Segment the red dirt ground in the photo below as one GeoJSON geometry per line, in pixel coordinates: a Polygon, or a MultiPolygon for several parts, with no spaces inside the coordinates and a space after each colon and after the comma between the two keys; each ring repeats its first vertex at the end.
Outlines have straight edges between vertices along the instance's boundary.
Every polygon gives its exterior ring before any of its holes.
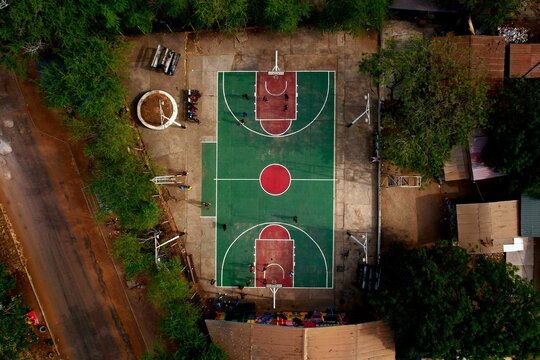
{"type": "MultiPolygon", "coordinates": [[[[3,88],[10,89],[1,115],[4,120],[13,120],[15,126],[10,129],[3,129],[3,134],[13,149],[13,153],[5,156],[6,162],[3,166],[10,170],[11,178],[0,177],[1,192],[0,198],[20,240],[25,262],[34,284],[51,331],[62,357],[66,359],[91,359],[102,358],[129,359],[138,358],[151,342],[156,329],[155,318],[142,303],[140,290],[127,290],[109,255],[109,246],[103,236],[102,231],[96,224],[83,192],[85,185],[75,161],[82,158],[82,149],[73,146],[58,114],[47,109],[35,83],[27,81],[18,81],[11,75],[0,69],[0,81],[3,88]]],[[[83,167],[82,174],[88,171],[83,167]]]]}

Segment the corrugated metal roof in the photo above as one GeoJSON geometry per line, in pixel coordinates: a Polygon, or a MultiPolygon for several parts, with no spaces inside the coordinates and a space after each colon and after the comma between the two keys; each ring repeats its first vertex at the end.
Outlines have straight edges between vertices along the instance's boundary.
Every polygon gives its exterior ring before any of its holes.
{"type": "Polygon", "coordinates": [[[460,145],[456,145],[452,147],[450,159],[444,163],[444,173],[445,181],[454,181],[459,180],[470,179],[469,168],[470,168],[469,163],[468,153],[466,147],[460,145]]]}
{"type": "Polygon", "coordinates": [[[519,229],[518,224],[518,200],[507,201],[488,203],[464,204],[457,204],[458,244],[469,251],[476,253],[502,253],[504,244],[513,244],[513,239],[518,236],[519,229]]]}
{"type": "Polygon", "coordinates": [[[540,65],[533,67],[540,62],[540,44],[510,44],[509,57],[509,73],[510,77],[521,77],[527,74],[525,78],[540,78],[540,65]]]}
{"type": "Polygon", "coordinates": [[[302,328],[234,322],[215,320],[205,320],[207,325],[212,341],[222,347],[230,358],[237,360],[259,359],[263,360],[268,359],[330,359],[334,360],[347,359],[395,359],[395,346],[393,333],[388,325],[382,321],[378,321],[354,325],[347,325],[312,328],[302,328]]]}
{"type": "Polygon", "coordinates": [[[526,195],[522,195],[521,200],[521,211],[520,215],[521,225],[521,236],[528,237],[540,237],[540,199],[534,198],[526,195]]]}
{"type": "Polygon", "coordinates": [[[447,8],[442,6],[439,1],[431,0],[393,0],[390,6],[391,9],[402,10],[421,11],[434,12],[453,13],[457,13],[457,6],[447,8]]]}

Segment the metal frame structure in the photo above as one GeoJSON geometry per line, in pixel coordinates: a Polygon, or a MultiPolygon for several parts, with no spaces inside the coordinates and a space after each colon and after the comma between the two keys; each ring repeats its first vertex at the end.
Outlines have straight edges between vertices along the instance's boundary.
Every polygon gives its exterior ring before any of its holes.
{"type": "Polygon", "coordinates": [[[422,177],[414,175],[405,175],[387,174],[387,187],[394,187],[413,188],[417,188],[421,187],[422,177]]]}
{"type": "Polygon", "coordinates": [[[268,284],[266,287],[270,289],[273,295],[273,309],[277,308],[276,307],[276,296],[277,292],[281,287],[282,289],[282,284],[268,284]]]}
{"type": "Polygon", "coordinates": [[[278,50],[275,50],[275,64],[271,71],[268,72],[269,75],[273,75],[276,76],[280,75],[284,75],[284,71],[281,70],[278,65],[278,50]]]}
{"type": "Polygon", "coordinates": [[[150,180],[152,182],[157,185],[178,185],[183,184],[183,180],[181,182],[179,178],[184,176],[186,175],[164,175],[162,176],[156,176],[150,180]]]}
{"type": "Polygon", "coordinates": [[[349,128],[355,124],[357,122],[363,117],[365,116],[365,122],[366,124],[370,124],[371,121],[370,116],[370,99],[369,92],[368,94],[364,96],[364,98],[367,102],[366,101],[366,106],[365,111],[356,118],[350,123],[346,126],[349,128]]]}
{"type": "Polygon", "coordinates": [[[365,264],[369,263],[368,262],[368,248],[367,250],[368,245],[368,241],[367,232],[362,233],[360,236],[361,239],[359,239],[353,235],[350,231],[346,232],[350,239],[351,239],[357,243],[361,246],[364,252],[364,256],[362,259],[365,264]]]}

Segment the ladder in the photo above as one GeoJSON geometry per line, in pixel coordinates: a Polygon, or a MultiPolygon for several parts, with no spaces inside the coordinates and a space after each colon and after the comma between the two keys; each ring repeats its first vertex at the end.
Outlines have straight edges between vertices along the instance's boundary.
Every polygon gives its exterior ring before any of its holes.
{"type": "Polygon", "coordinates": [[[421,176],[409,175],[405,175],[387,174],[387,187],[394,187],[413,188],[417,188],[421,187],[421,176]]]}

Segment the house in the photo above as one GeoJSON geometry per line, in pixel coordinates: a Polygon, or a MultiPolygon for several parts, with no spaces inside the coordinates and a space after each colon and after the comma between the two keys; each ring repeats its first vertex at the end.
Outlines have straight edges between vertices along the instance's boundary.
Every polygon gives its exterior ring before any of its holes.
{"type": "Polygon", "coordinates": [[[519,238],[518,200],[506,201],[487,203],[461,204],[457,204],[458,244],[472,253],[485,254],[502,253],[511,246],[515,244],[514,239],[519,238]]]}

